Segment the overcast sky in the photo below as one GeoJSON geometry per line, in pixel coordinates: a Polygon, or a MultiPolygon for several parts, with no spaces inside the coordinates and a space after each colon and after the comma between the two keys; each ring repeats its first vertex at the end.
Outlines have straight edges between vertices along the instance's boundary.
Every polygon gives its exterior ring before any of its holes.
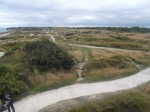
{"type": "Polygon", "coordinates": [[[150,25],[150,0],[0,0],[0,27],[27,26],[140,26],[149,27],[150,25]]]}

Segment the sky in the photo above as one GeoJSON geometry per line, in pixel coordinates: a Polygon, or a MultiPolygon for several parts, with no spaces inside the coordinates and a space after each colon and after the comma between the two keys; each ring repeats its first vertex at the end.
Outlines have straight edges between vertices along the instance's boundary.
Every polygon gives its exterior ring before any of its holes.
{"type": "Polygon", "coordinates": [[[120,26],[124,27],[129,26],[134,26],[149,27],[150,25],[150,0],[0,0],[0,27],[26,27],[35,26],[39,27],[39,26],[43,27],[52,26],[83,26],[88,27],[88,26],[92,27],[93,26],[120,26]]]}

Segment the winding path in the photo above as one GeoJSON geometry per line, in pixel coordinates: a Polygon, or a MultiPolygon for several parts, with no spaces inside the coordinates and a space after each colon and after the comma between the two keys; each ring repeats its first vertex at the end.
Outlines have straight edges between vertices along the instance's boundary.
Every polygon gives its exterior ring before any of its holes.
{"type": "Polygon", "coordinates": [[[124,90],[136,87],[142,84],[150,81],[150,68],[148,68],[134,75],[128,77],[115,80],[111,81],[100,82],[96,83],[76,84],[58,89],[51,90],[46,92],[40,93],[33,96],[29,96],[15,103],[16,111],[17,112],[37,112],[41,109],[51,104],[53,104],[57,102],[69,99],[77,98],[78,97],[91,95],[95,94],[99,94],[111,92],[118,92],[116,91],[124,90]]]}
{"type": "MultiPolygon", "coordinates": [[[[133,51],[131,52],[136,51],[137,53],[137,50],[125,49],[117,48],[113,47],[115,48],[111,47],[100,47],[89,45],[79,44],[75,44],[71,43],[67,45],[77,47],[81,48],[84,48],[97,49],[112,50],[119,51],[133,51]]],[[[51,33],[50,35],[50,40],[55,43],[56,43],[56,39],[51,33]]],[[[139,49],[139,51],[140,51],[140,50],[139,49]]]]}
{"type": "Polygon", "coordinates": [[[141,50],[134,50],[128,49],[124,49],[112,47],[99,47],[90,45],[78,44],[69,44],[67,45],[72,46],[82,48],[97,49],[106,50],[121,51],[130,51],[134,52],[135,51],[136,52],[141,50]]]}

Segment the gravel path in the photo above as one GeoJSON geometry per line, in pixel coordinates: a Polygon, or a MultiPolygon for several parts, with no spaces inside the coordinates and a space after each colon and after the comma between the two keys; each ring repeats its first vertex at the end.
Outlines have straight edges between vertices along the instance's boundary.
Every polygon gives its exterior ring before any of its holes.
{"type": "Polygon", "coordinates": [[[0,34],[0,38],[5,37],[11,34],[9,33],[2,33],[4,34],[0,34]]]}
{"type": "Polygon", "coordinates": [[[101,94],[111,92],[115,92],[128,89],[133,88],[149,81],[150,81],[150,68],[148,68],[134,75],[128,77],[115,80],[102,82],[94,83],[79,84],[75,84],[70,86],[68,86],[58,89],[56,89],[41,93],[31,96],[26,97],[19,101],[15,103],[16,111],[17,112],[37,112],[41,109],[49,105],[54,104],[57,102],[69,99],[78,98],[78,97],[92,95],[97,94],[101,94]]]}
{"type": "Polygon", "coordinates": [[[4,56],[5,53],[4,52],[0,52],[0,58],[4,56]]]}
{"type": "MultiPolygon", "coordinates": [[[[99,47],[88,45],[74,44],[69,44],[69,46],[72,46],[81,48],[85,48],[96,49],[107,50],[120,51],[129,51],[133,52],[133,51],[137,52],[138,50],[124,49],[119,48],[107,47],[99,47]]],[[[140,50],[139,49],[139,51],[140,51],[140,50]]]]}

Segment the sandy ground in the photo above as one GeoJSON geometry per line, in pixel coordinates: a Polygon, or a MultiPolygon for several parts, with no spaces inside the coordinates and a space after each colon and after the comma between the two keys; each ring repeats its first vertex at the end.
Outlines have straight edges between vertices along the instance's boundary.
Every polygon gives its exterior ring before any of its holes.
{"type": "Polygon", "coordinates": [[[69,86],[64,87],[62,88],[56,89],[41,93],[31,96],[26,97],[19,101],[15,103],[16,111],[17,112],[37,112],[41,109],[49,105],[55,104],[56,103],[60,101],[76,98],[84,96],[87,96],[97,94],[102,94],[112,92],[117,92],[117,91],[130,89],[138,86],[149,81],[150,81],[150,68],[148,68],[134,75],[128,77],[115,80],[102,82],[92,83],[80,84],[76,84],[69,86]]]}
{"type": "Polygon", "coordinates": [[[0,34],[0,38],[5,37],[11,34],[9,33],[2,33],[4,34],[0,34]]]}
{"type": "Polygon", "coordinates": [[[131,52],[136,51],[137,53],[137,50],[123,49],[119,48],[105,47],[99,47],[87,45],[75,44],[69,44],[69,46],[79,47],[80,48],[84,48],[97,49],[108,50],[121,51],[133,51],[131,52]]]}
{"type": "Polygon", "coordinates": [[[0,52],[0,59],[3,55],[4,56],[5,53],[4,52],[0,52]]]}

